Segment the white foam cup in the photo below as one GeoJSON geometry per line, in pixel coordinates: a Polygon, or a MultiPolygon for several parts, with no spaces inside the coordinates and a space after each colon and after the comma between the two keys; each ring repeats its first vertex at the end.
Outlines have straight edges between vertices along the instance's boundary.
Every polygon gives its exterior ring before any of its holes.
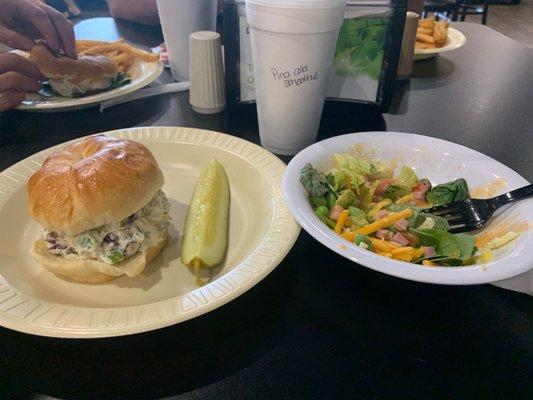
{"type": "Polygon", "coordinates": [[[189,80],[189,35],[194,32],[199,31],[216,31],[217,0],[157,0],[157,6],[165,42],[168,52],[169,62],[173,78],[178,81],[184,81],[189,80]]]}
{"type": "Polygon", "coordinates": [[[331,66],[340,27],[344,19],[346,0],[246,0],[246,13],[251,32],[252,56],[260,137],[262,146],[276,154],[292,155],[311,144],[316,140],[331,66]]]}

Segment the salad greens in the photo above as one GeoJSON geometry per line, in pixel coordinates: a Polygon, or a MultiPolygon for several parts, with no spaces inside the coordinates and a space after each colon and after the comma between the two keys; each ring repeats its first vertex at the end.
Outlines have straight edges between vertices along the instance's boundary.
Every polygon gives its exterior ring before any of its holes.
{"type": "Polygon", "coordinates": [[[300,174],[300,181],[309,195],[315,197],[324,195],[328,190],[328,183],[324,174],[315,169],[312,165],[308,163],[301,169],[300,174]]]}
{"type": "Polygon", "coordinates": [[[422,245],[427,246],[431,246],[437,251],[435,256],[425,258],[443,265],[454,266],[466,265],[471,261],[477,249],[475,245],[475,239],[473,236],[464,234],[452,234],[445,230],[439,229],[420,229],[422,230],[411,229],[411,232],[417,235],[422,245]]]}
{"type": "Polygon", "coordinates": [[[121,72],[119,72],[117,76],[109,88],[109,89],[113,89],[118,88],[130,83],[131,82],[131,78],[128,74],[121,72]]]}
{"type": "MultiPolygon", "coordinates": [[[[427,213],[425,208],[465,199],[470,197],[467,182],[462,178],[432,186],[430,181],[424,178],[420,179],[412,168],[404,164],[395,175],[391,163],[370,160],[364,157],[358,157],[348,154],[332,154],[333,167],[323,172],[306,163],[300,172],[300,181],[308,194],[309,202],[318,218],[331,229],[347,240],[364,249],[392,259],[429,266],[441,266],[454,267],[488,261],[491,247],[477,248],[475,236],[466,234],[453,234],[448,231],[450,227],[447,219],[427,213]]],[[[506,235],[505,244],[519,235],[506,235]]]]}
{"type": "Polygon", "coordinates": [[[411,187],[400,185],[390,185],[385,191],[383,194],[383,198],[386,198],[395,201],[411,192],[411,187]]]}
{"type": "Polygon", "coordinates": [[[447,204],[452,202],[465,200],[470,198],[469,191],[467,183],[463,178],[459,178],[454,181],[442,184],[436,186],[428,192],[426,198],[429,203],[433,205],[438,205],[447,204]]]}
{"type": "Polygon", "coordinates": [[[340,205],[344,208],[348,208],[354,205],[355,205],[357,199],[353,191],[351,190],[342,190],[341,194],[340,195],[337,199],[335,203],[336,204],[340,205]]]}

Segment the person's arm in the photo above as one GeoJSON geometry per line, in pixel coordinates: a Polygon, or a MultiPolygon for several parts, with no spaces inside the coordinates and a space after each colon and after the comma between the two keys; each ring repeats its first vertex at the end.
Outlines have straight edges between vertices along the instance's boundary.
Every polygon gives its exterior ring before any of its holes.
{"type": "Polygon", "coordinates": [[[157,0],[108,0],[109,11],[112,17],[131,21],[149,25],[158,25],[160,24],[156,1],[157,0]]]}
{"type": "Polygon", "coordinates": [[[8,52],[0,54],[0,112],[13,108],[20,104],[26,97],[28,91],[36,92],[40,90],[42,86],[40,82],[44,78],[33,63],[22,57],[13,53],[8,52]]]}

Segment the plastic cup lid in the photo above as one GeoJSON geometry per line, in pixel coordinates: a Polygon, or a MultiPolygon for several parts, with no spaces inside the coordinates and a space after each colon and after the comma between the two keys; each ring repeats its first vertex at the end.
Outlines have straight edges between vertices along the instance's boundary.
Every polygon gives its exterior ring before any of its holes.
{"type": "Polygon", "coordinates": [[[246,3],[255,5],[285,8],[310,9],[323,8],[338,7],[346,4],[348,0],[246,0],[246,3]]]}

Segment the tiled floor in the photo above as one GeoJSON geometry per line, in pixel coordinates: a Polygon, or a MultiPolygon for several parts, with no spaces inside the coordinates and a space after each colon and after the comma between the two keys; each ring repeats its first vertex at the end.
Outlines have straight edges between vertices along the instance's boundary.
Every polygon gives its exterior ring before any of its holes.
{"type": "MultiPolygon", "coordinates": [[[[522,0],[520,5],[490,6],[487,21],[487,25],[492,28],[520,42],[533,49],[533,0],[522,0]]],[[[473,15],[468,15],[465,21],[476,22],[481,22],[481,16],[473,15]]]]}

